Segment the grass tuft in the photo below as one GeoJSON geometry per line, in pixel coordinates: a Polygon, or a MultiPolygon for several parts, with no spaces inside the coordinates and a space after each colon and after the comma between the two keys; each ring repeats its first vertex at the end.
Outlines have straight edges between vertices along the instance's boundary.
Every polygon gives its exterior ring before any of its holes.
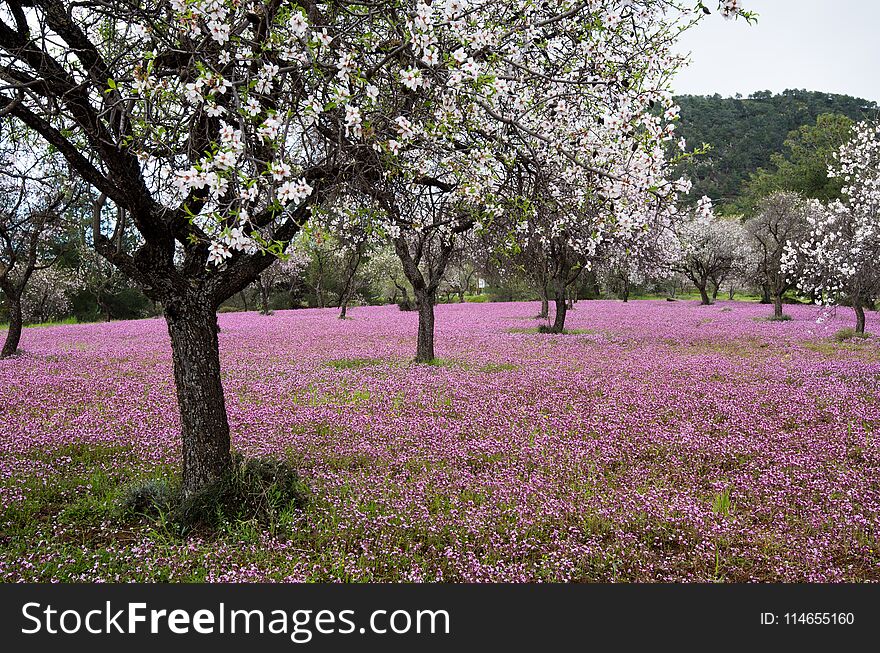
{"type": "Polygon", "coordinates": [[[855,329],[851,328],[843,328],[835,333],[833,337],[836,342],[843,342],[854,339],[866,339],[870,337],[870,335],[866,333],[857,333],[855,329]]]}
{"type": "Polygon", "coordinates": [[[284,462],[270,459],[248,458],[235,454],[232,473],[193,495],[185,498],[178,484],[167,480],[152,480],[126,489],[120,497],[119,505],[123,515],[135,515],[173,525],[179,533],[184,535],[196,531],[218,531],[231,525],[252,522],[268,528],[274,532],[282,516],[305,506],[308,500],[308,489],[291,466],[284,462]]]}

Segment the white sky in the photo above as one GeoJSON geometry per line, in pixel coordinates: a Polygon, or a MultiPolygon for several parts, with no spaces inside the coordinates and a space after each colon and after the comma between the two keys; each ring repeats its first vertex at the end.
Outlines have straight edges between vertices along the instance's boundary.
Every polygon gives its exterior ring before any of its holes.
{"type": "MultiPolygon", "coordinates": [[[[742,6],[759,14],[757,24],[749,25],[741,19],[734,21],[724,20],[715,12],[682,37],[678,51],[692,54],[692,64],[678,74],[673,83],[675,91],[682,94],[719,94],[729,96],[763,90],[779,92],[790,88],[846,94],[880,102],[880,0],[743,0],[742,6]]],[[[712,8],[715,2],[706,2],[712,8]]]]}

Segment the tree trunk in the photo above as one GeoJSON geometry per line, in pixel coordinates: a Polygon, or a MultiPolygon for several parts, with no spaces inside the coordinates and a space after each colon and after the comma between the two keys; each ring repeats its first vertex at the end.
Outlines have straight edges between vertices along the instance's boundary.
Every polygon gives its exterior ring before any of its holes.
{"type": "Polygon", "coordinates": [[[553,333],[561,334],[564,330],[567,308],[566,288],[564,281],[560,280],[556,282],[555,299],[555,304],[556,310],[553,324],[550,330],[553,333]]]}
{"type": "Polygon", "coordinates": [[[629,295],[629,291],[630,291],[628,279],[625,279],[623,283],[622,294],[622,299],[624,303],[628,303],[629,295]]]}
{"type": "Polygon", "coordinates": [[[541,300],[541,310],[538,316],[539,319],[544,319],[548,318],[549,314],[549,304],[548,291],[546,283],[545,283],[540,286],[541,300]]]}
{"type": "Polygon", "coordinates": [[[418,331],[417,350],[415,363],[428,363],[434,360],[435,356],[434,351],[434,298],[431,293],[424,291],[417,291],[418,319],[418,331]]]}
{"type": "Polygon", "coordinates": [[[773,295],[774,317],[778,319],[782,317],[783,313],[782,294],[778,293],[773,295]]]}
{"type": "Polygon", "coordinates": [[[711,301],[707,292],[706,284],[705,281],[702,285],[696,284],[700,294],[701,298],[701,305],[711,305],[711,301]]]}
{"type": "Polygon", "coordinates": [[[763,304],[767,304],[771,303],[771,298],[769,288],[767,285],[762,285],[762,297],[760,303],[763,304]]]}
{"type": "Polygon", "coordinates": [[[733,301],[735,296],[736,289],[734,285],[732,283],[729,289],[729,300],[733,301]]]}
{"type": "Polygon", "coordinates": [[[853,302],[856,316],[856,333],[861,334],[865,334],[865,313],[862,304],[861,300],[857,299],[853,302]]]}
{"type": "Polygon", "coordinates": [[[267,286],[263,283],[262,277],[258,277],[257,282],[260,294],[261,304],[261,311],[260,311],[262,315],[270,315],[269,304],[269,290],[267,286]]]}
{"type": "Polygon", "coordinates": [[[249,310],[246,293],[243,289],[239,294],[241,300],[242,300],[244,311],[246,312],[250,311],[249,310]]]}
{"type": "Polygon", "coordinates": [[[713,287],[712,298],[713,300],[717,300],[720,288],[720,283],[716,285],[713,281],[713,287]]]}
{"type": "Polygon", "coordinates": [[[218,332],[216,309],[203,297],[194,296],[166,305],[165,315],[171,340],[174,372],[181,420],[183,464],[183,488],[185,496],[191,496],[215,482],[231,470],[230,435],[220,371],[218,332]]]}
{"type": "Polygon", "coordinates": [[[7,301],[9,316],[9,325],[4,345],[0,354],[0,358],[5,358],[13,355],[17,350],[21,338],[23,321],[22,318],[22,310],[20,298],[11,294],[7,294],[7,301]]]}

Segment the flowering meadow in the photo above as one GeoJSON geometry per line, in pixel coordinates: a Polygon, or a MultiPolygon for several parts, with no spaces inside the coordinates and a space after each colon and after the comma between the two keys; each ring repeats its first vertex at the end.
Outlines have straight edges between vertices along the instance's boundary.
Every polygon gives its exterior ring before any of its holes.
{"type": "Polygon", "coordinates": [[[306,507],[282,515],[283,525],[270,529],[251,522],[230,524],[217,535],[184,538],[158,521],[120,519],[114,507],[123,488],[146,479],[175,475],[179,467],[179,429],[167,330],[162,319],[26,329],[22,355],[0,362],[0,581],[880,581],[880,381],[880,348],[874,338],[839,340],[834,334],[854,321],[846,307],[822,319],[814,306],[787,306],[792,321],[768,322],[769,307],[738,301],[704,306],[688,301],[581,302],[570,312],[567,335],[538,334],[537,303],[438,305],[436,365],[412,365],[417,316],[392,307],[355,307],[343,321],[334,309],[220,315],[220,342],[233,447],[243,454],[288,459],[310,490],[306,507]]]}

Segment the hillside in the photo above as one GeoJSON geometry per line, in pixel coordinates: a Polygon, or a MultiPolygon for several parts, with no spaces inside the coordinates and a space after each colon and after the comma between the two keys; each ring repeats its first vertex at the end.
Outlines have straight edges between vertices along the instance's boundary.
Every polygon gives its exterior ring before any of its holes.
{"type": "Polygon", "coordinates": [[[838,113],[857,121],[877,113],[878,107],[875,102],[849,96],[801,90],[788,90],[775,96],[768,91],[758,92],[746,98],[724,98],[717,94],[710,96],[683,95],[676,98],[681,110],[680,135],[686,139],[690,149],[706,142],[714,149],[683,169],[694,181],[693,197],[708,195],[720,205],[729,204],[737,198],[750,173],[769,164],[772,153],[782,150],[784,141],[789,132],[803,125],[814,123],[819,114],[838,113]]]}

